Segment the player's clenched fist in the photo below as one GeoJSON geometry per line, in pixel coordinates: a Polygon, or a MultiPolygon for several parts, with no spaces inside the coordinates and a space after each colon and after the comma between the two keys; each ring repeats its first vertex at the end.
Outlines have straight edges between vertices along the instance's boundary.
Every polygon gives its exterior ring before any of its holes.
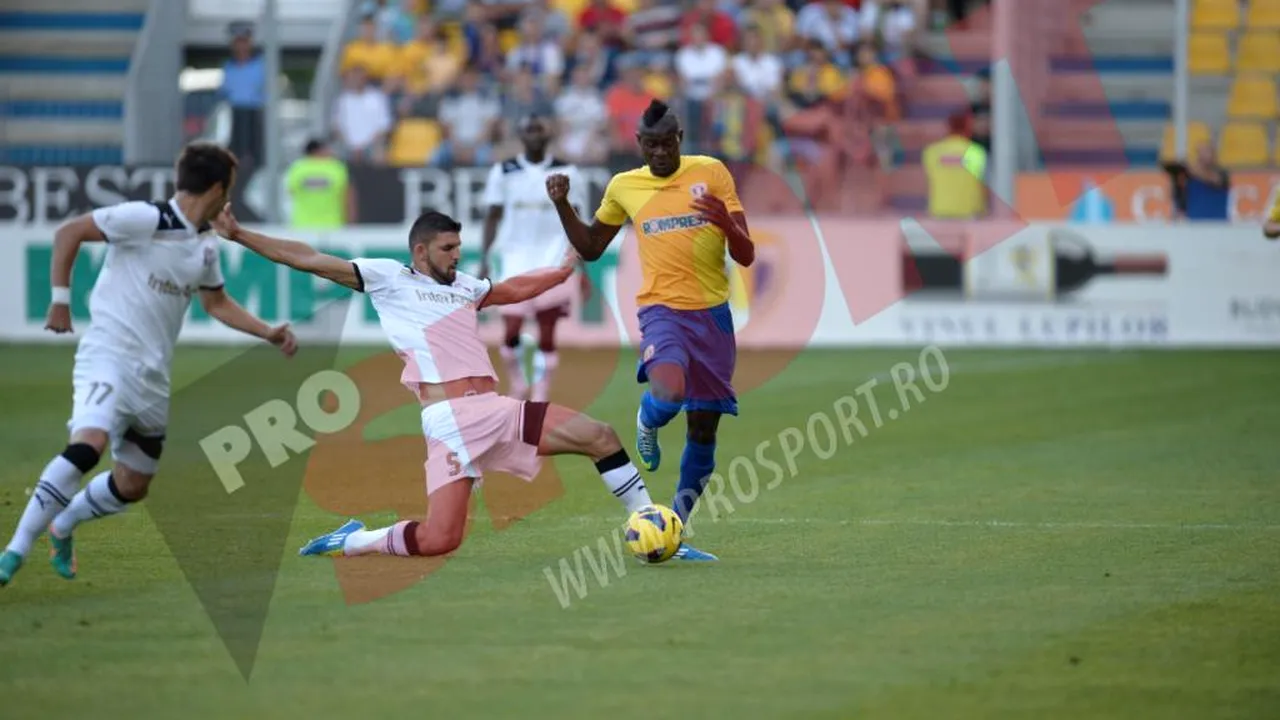
{"type": "Polygon", "coordinates": [[[72,331],[72,323],[70,309],[69,305],[62,303],[52,303],[48,309],[45,329],[53,332],[59,334],[67,333],[72,331]]]}
{"type": "Polygon", "coordinates": [[[557,203],[566,201],[570,188],[570,181],[568,176],[563,174],[554,174],[549,176],[546,181],[547,192],[549,197],[553,202],[557,203]]]}

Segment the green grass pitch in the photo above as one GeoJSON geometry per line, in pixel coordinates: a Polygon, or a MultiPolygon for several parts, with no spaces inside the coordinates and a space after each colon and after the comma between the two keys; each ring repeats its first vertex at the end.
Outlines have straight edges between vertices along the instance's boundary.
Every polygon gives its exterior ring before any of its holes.
{"type": "MultiPolygon", "coordinates": [[[[720,472],[738,455],[751,462],[763,441],[776,462],[779,432],[798,427],[870,378],[884,423],[820,456],[806,443],[793,475],[767,489],[767,470],[750,503],[726,485],[715,518],[704,508],[694,520],[695,544],[722,556],[717,565],[643,567],[628,559],[621,576],[605,563],[602,584],[582,552],[616,529],[622,514],[584,459],[562,460],[567,496],[499,534],[481,520],[455,558],[425,583],[370,604],[344,605],[330,561],[295,556],[297,546],[342,521],[300,497],[252,678],[242,678],[144,507],[80,528],[80,578],[62,582],[48,567],[42,538],[13,584],[0,591],[0,718],[247,718],[422,717],[691,718],[1267,718],[1280,714],[1280,356],[1266,352],[946,351],[950,381],[904,410],[890,374],[899,361],[916,362],[918,350],[809,351],[771,382],[743,399],[743,416],[721,424],[720,472]],[[582,596],[563,582],[563,567],[585,567],[582,596]],[[544,569],[560,582],[564,607],[544,569]]],[[[6,541],[41,468],[63,445],[70,395],[71,347],[0,346],[0,541],[6,541]]],[[[628,359],[592,412],[615,425],[629,445],[637,395],[628,359]]],[[[669,502],[678,469],[683,423],[664,431],[664,467],[648,481],[656,501],[669,502]]],[[[233,350],[183,347],[175,369],[179,384],[233,355],[233,350]]],[[[566,353],[558,378],[567,383],[589,353],[566,353]]],[[[182,483],[182,468],[169,465],[156,482],[182,483]]],[[[393,421],[398,431],[414,433],[416,417],[411,412],[393,421]]]]}

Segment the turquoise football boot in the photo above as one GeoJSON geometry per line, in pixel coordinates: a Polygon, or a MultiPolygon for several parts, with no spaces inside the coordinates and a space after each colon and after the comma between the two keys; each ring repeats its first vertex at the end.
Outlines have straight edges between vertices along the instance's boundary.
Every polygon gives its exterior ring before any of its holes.
{"type": "Polygon", "coordinates": [[[5,551],[0,557],[0,587],[7,585],[22,566],[23,562],[23,556],[11,551],[5,551]]]}
{"type": "Polygon", "coordinates": [[[658,469],[661,459],[661,449],[658,439],[658,430],[646,427],[641,420],[641,413],[638,409],[637,418],[636,450],[647,472],[654,472],[658,469]]]}
{"type": "Polygon", "coordinates": [[[335,530],[311,540],[302,547],[299,552],[299,556],[320,556],[339,557],[343,555],[345,541],[350,534],[365,529],[365,524],[352,518],[335,530]]]}
{"type": "Polygon", "coordinates": [[[48,536],[51,544],[50,555],[50,563],[57,574],[62,578],[70,580],[76,577],[77,565],[72,535],[60,539],[50,526],[48,536]]]}

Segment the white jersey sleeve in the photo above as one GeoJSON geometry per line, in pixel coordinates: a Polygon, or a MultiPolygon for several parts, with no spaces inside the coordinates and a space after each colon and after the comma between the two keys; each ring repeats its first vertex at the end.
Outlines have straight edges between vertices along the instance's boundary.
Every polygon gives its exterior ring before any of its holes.
{"type": "Polygon", "coordinates": [[[219,290],[225,286],[225,280],[221,268],[221,258],[218,249],[218,241],[215,241],[205,249],[205,266],[199,282],[199,289],[204,290],[219,290]]]}
{"type": "Polygon", "coordinates": [[[497,206],[505,209],[507,198],[505,176],[502,163],[494,163],[488,175],[483,196],[483,204],[489,208],[497,206]]]}
{"type": "Polygon", "coordinates": [[[375,295],[390,288],[393,280],[406,267],[401,263],[395,260],[383,258],[358,258],[351,261],[356,270],[359,283],[358,290],[367,294],[375,295]]]}
{"type": "Polygon", "coordinates": [[[160,211],[154,204],[137,201],[132,201],[97,209],[92,212],[92,219],[109,243],[121,246],[134,245],[151,242],[155,235],[160,222],[160,211]]]}
{"type": "Polygon", "coordinates": [[[487,279],[481,279],[462,272],[458,272],[455,280],[454,285],[466,291],[473,301],[478,304],[491,292],[493,285],[491,280],[487,279]]]}

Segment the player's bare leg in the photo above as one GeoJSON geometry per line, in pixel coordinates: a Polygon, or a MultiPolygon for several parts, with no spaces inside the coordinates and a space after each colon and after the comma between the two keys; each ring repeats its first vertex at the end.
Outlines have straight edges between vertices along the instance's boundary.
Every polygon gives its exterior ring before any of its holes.
{"type": "Polygon", "coordinates": [[[535,317],[539,330],[538,350],[533,362],[533,380],[530,400],[537,402],[545,402],[549,400],[551,379],[558,366],[558,356],[556,342],[556,326],[565,314],[565,308],[555,308],[538,312],[535,317]]]}
{"type": "Polygon", "coordinates": [[[447,555],[459,548],[465,537],[474,479],[462,478],[437,489],[429,495],[426,521],[400,521],[393,525],[370,530],[357,520],[350,520],[337,530],[310,541],[300,551],[300,555],[340,556],[385,555],[408,557],[425,557],[447,555]]]}
{"type": "Polygon", "coordinates": [[[504,330],[504,340],[499,352],[508,378],[508,387],[507,396],[517,399],[523,400],[528,398],[529,387],[526,375],[520,346],[521,342],[521,332],[524,322],[524,316],[509,315],[503,316],[504,330]]]}
{"type": "MultiPolygon", "coordinates": [[[[465,535],[473,478],[464,478],[444,485],[429,496],[428,516],[425,522],[402,521],[392,526],[369,530],[358,520],[350,520],[338,529],[309,541],[298,553],[305,556],[353,556],[374,554],[404,556],[428,556],[448,554],[459,547],[465,535]]],[[[543,456],[572,454],[586,456],[593,461],[607,489],[622,502],[627,512],[632,512],[653,503],[639,472],[629,459],[616,432],[608,425],[567,407],[547,404],[542,416],[537,453],[543,456]]]]}
{"type": "Polygon", "coordinates": [[[97,465],[108,444],[108,432],[95,428],[82,428],[72,434],[64,451],[46,465],[34,489],[13,536],[4,553],[0,555],[0,586],[8,584],[20,568],[36,539],[48,528],[50,523],[70,502],[79,489],[84,476],[97,465]]]}
{"type": "Polygon", "coordinates": [[[685,394],[685,372],[683,367],[674,363],[657,363],[647,369],[649,387],[643,396],[637,416],[637,431],[636,448],[647,470],[651,472],[657,471],[661,461],[661,448],[658,441],[658,430],[672,420],[682,410],[685,394]]]}

